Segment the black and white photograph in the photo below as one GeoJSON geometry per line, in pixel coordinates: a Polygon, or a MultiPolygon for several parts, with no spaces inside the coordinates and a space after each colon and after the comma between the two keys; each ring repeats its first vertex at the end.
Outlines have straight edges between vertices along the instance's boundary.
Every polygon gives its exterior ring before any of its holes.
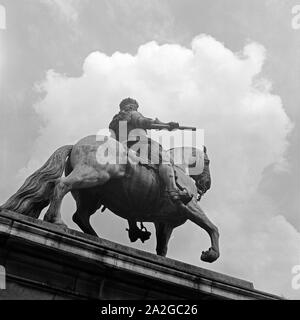
{"type": "Polygon", "coordinates": [[[300,300],[300,0],[0,0],[0,300],[86,300],[99,302],[98,316],[135,317],[139,314],[200,317],[202,300],[300,300]],[[123,302],[129,300],[144,301],[143,309],[123,302]],[[183,301],[171,305],[165,301],[183,301]],[[166,303],[155,305],[150,300],[166,303]]]}

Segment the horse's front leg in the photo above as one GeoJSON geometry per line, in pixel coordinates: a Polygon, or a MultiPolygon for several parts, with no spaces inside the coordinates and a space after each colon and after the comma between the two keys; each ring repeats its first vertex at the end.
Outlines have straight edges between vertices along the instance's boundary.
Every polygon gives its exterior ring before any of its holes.
{"type": "Polygon", "coordinates": [[[201,260],[208,262],[213,262],[218,259],[219,255],[220,255],[219,250],[219,234],[218,229],[208,218],[200,207],[196,200],[194,199],[186,205],[184,209],[187,215],[188,219],[195,223],[208,232],[211,240],[211,246],[208,251],[203,251],[201,256],[201,260]]]}
{"type": "Polygon", "coordinates": [[[140,231],[135,220],[132,220],[128,219],[128,226],[130,227],[125,230],[128,231],[128,235],[130,239],[131,242],[134,242],[138,240],[139,238],[139,231],[140,231]]]}
{"type": "Polygon", "coordinates": [[[156,233],[157,240],[157,244],[156,249],[157,255],[164,256],[166,256],[168,248],[168,243],[172,233],[174,227],[164,223],[155,223],[156,233]]]}

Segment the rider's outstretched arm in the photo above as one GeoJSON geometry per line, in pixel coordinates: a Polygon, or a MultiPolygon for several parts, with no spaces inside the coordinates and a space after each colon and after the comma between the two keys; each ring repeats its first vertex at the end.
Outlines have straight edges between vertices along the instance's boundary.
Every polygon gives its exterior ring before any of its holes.
{"type": "Polygon", "coordinates": [[[131,113],[131,123],[132,123],[134,127],[146,129],[151,129],[151,126],[156,123],[156,120],[154,120],[150,118],[145,117],[140,113],[136,111],[135,111],[131,113]]]}
{"type": "Polygon", "coordinates": [[[168,126],[170,126],[171,129],[174,129],[179,127],[179,124],[175,122],[170,122],[166,123],[159,120],[158,118],[154,119],[149,118],[145,117],[140,113],[136,111],[134,112],[132,112],[131,119],[132,122],[134,126],[145,129],[152,129],[152,125],[156,124],[160,124],[168,126]]]}

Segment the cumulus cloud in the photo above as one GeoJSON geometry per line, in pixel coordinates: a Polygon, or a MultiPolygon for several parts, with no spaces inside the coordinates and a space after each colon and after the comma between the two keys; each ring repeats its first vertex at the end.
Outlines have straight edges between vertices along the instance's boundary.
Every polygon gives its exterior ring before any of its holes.
{"type": "MultiPolygon", "coordinates": [[[[59,146],[74,142],[83,136],[96,133],[99,129],[107,127],[112,116],[117,112],[121,98],[131,96],[139,101],[141,112],[147,116],[157,117],[164,121],[179,121],[184,125],[196,126],[205,130],[205,141],[211,161],[212,189],[202,201],[203,208],[220,229],[222,255],[218,262],[209,266],[199,261],[200,252],[209,244],[207,235],[196,226],[189,223],[175,231],[169,247],[169,256],[181,260],[253,281],[257,288],[295,298],[297,293],[291,289],[291,269],[296,264],[300,264],[300,234],[289,224],[270,200],[257,192],[264,168],[274,164],[284,170],[288,134],[293,127],[284,110],[280,97],[273,93],[270,81],[262,77],[261,72],[265,57],[265,49],[257,43],[249,43],[239,52],[235,53],[210,36],[200,35],[193,40],[190,48],[174,44],[158,45],[155,41],[141,45],[135,55],[116,52],[111,56],[98,52],[93,52],[85,59],[82,76],[75,78],[67,77],[52,70],[48,71],[46,80],[37,87],[44,93],[44,98],[35,105],[35,110],[44,121],[31,160],[22,176],[38,166],[59,146]]],[[[92,220],[99,234],[115,241],[122,241],[126,235],[122,228],[102,228],[102,217],[92,220]]],[[[153,252],[153,238],[151,243],[142,248],[153,252]]]]}

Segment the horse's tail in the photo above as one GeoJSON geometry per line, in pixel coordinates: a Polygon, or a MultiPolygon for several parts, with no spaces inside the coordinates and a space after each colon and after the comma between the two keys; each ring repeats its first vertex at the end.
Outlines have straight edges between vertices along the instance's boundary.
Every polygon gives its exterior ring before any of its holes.
{"type": "Polygon", "coordinates": [[[54,152],[43,166],[27,178],[24,183],[14,195],[9,198],[5,204],[0,207],[0,209],[4,209],[12,211],[36,218],[38,218],[42,210],[49,204],[54,188],[56,179],[61,177],[65,168],[66,160],[70,153],[73,147],[72,145],[67,145],[62,147],[61,147],[54,152]]]}

